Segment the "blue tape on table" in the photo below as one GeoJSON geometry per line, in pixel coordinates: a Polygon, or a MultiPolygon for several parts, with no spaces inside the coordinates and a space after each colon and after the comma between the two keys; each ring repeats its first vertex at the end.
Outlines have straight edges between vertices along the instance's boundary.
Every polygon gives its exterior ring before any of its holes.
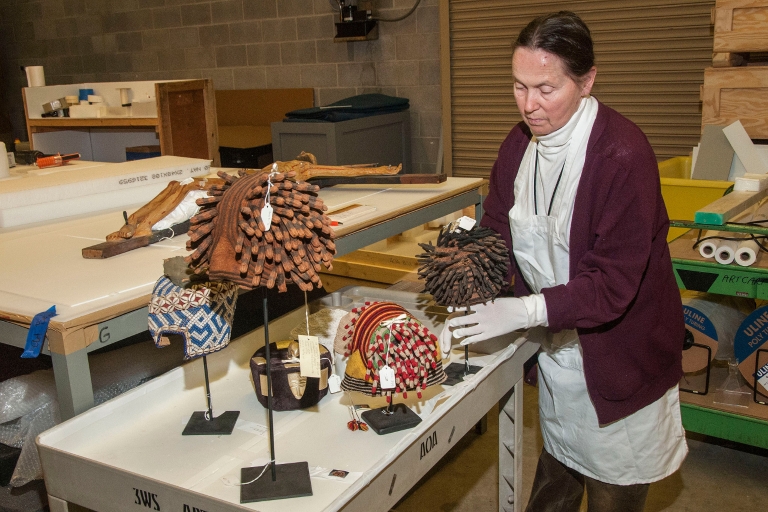
{"type": "Polygon", "coordinates": [[[50,318],[57,315],[55,305],[49,309],[34,316],[31,322],[25,345],[25,349],[20,358],[34,358],[38,357],[42,349],[49,323],[50,318]]]}

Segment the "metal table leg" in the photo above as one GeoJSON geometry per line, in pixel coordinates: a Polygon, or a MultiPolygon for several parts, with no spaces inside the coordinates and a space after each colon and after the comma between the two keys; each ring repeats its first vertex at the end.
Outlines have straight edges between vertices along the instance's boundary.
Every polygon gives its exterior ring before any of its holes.
{"type": "Polygon", "coordinates": [[[87,350],[85,348],[66,355],[51,353],[60,411],[62,420],[66,420],[94,406],[94,398],[87,350]]]}
{"type": "Polygon", "coordinates": [[[499,512],[521,512],[523,506],[521,502],[522,490],[523,423],[522,413],[523,409],[523,381],[519,380],[515,385],[499,402],[499,512]]]}

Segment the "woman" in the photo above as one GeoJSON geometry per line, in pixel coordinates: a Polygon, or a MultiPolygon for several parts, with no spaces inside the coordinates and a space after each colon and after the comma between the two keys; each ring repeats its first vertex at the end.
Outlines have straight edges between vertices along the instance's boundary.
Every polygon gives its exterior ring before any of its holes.
{"type": "Polygon", "coordinates": [[[639,127],[590,96],[596,73],[591,35],[581,18],[566,11],[535,18],[520,34],[513,49],[514,96],[524,121],[515,126],[503,143],[492,171],[481,224],[493,228],[504,236],[511,252],[510,277],[514,275],[514,296],[473,307],[473,314],[451,318],[448,325],[465,345],[520,329],[532,329],[528,336],[542,343],[539,359],[539,408],[544,447],[538,465],[528,511],[577,511],[586,486],[589,511],[642,511],[650,483],[664,478],[677,470],[688,451],[679,413],[678,382],[682,375],[681,362],[684,327],[681,303],[666,242],[669,222],[660,191],[658,166],[652,149],[639,127]]]}

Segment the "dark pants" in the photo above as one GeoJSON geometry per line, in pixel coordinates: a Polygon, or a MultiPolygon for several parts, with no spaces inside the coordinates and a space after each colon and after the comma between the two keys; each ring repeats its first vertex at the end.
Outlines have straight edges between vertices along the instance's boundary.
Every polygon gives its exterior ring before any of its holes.
{"type": "Polygon", "coordinates": [[[605,483],[586,476],[564,465],[542,449],[536,472],[531,496],[525,512],[578,512],[586,488],[589,512],[642,512],[649,488],[649,484],[641,484],[624,486],[605,483]]]}

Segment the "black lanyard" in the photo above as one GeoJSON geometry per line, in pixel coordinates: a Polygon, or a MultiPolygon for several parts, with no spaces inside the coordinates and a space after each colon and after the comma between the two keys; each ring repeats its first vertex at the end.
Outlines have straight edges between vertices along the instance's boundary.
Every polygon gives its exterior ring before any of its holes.
{"type": "MultiPolygon", "coordinates": [[[[539,163],[539,157],[538,146],[536,149],[536,154],[534,174],[533,181],[533,187],[534,211],[535,215],[538,215],[537,198],[536,190],[537,186],[537,174],[539,163]]],[[[555,196],[561,180],[566,162],[564,161],[551,197],[549,206],[547,212],[548,217],[551,213],[555,196]]]]}

